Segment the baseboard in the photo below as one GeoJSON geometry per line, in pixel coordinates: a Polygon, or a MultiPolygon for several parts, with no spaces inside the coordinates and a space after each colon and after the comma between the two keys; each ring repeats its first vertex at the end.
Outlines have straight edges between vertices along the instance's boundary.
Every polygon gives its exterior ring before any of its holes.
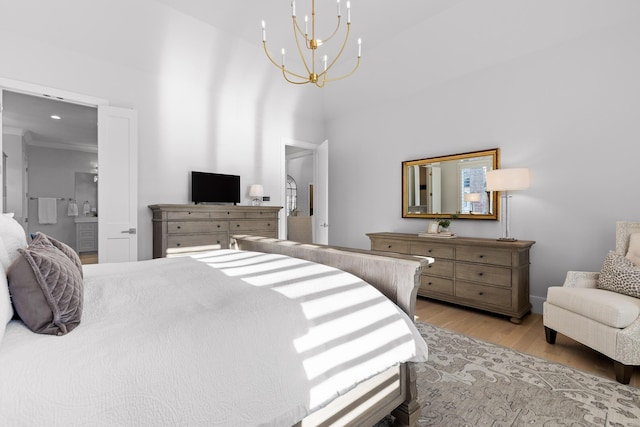
{"type": "Polygon", "coordinates": [[[532,312],[538,314],[542,314],[543,312],[543,304],[546,300],[546,298],[530,295],[530,302],[532,305],[532,312]]]}

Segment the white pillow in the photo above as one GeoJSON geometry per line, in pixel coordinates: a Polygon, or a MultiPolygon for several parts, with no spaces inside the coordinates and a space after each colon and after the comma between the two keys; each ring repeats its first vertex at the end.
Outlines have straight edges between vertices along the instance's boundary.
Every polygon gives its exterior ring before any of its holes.
{"type": "Polygon", "coordinates": [[[11,303],[6,273],[10,265],[19,255],[18,249],[23,249],[27,247],[26,233],[22,227],[13,217],[14,213],[0,214],[0,264],[2,268],[2,272],[0,275],[0,341],[4,333],[7,324],[12,318],[14,313],[11,303]]]}
{"type": "Polygon", "coordinates": [[[6,273],[3,268],[2,274],[0,274],[0,343],[5,332],[6,326],[13,316],[14,312],[11,304],[6,273]]]}
{"type": "Polygon", "coordinates": [[[636,266],[640,266],[640,233],[633,233],[630,235],[628,253],[627,251],[626,257],[633,262],[636,266]]]}
{"type": "Polygon", "coordinates": [[[6,272],[11,264],[19,255],[18,249],[23,249],[27,247],[26,233],[22,227],[13,217],[13,213],[0,215],[0,235],[4,244],[4,250],[0,250],[0,262],[5,272],[6,272]]]}

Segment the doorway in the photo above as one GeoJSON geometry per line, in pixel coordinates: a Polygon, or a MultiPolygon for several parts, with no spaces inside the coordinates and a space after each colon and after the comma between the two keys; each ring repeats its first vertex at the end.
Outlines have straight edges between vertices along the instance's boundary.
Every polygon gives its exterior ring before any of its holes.
{"type": "Polygon", "coordinates": [[[3,111],[2,131],[3,135],[3,152],[6,156],[5,211],[14,212],[16,220],[23,226],[27,235],[40,231],[67,244],[76,250],[88,264],[97,260],[97,220],[98,210],[97,183],[98,179],[97,108],[62,101],[54,98],[4,90],[2,99],[3,111]]]}
{"type": "Polygon", "coordinates": [[[328,244],[328,222],[327,218],[328,208],[328,141],[318,144],[287,139],[283,139],[283,197],[285,208],[281,228],[284,232],[282,238],[303,243],[311,243],[328,244]]]}
{"type": "MultiPolygon", "coordinates": [[[[68,105],[78,105],[97,108],[97,128],[98,156],[100,160],[100,178],[98,182],[98,203],[101,208],[98,218],[98,250],[100,263],[109,262],[137,261],[138,257],[137,215],[138,183],[137,177],[138,167],[138,138],[137,111],[129,108],[112,107],[107,100],[90,96],[0,77],[0,108],[3,101],[3,93],[7,91],[15,92],[63,101],[68,105]]],[[[0,132],[0,149],[3,145],[3,133],[0,132]]],[[[4,114],[0,114],[0,128],[3,121],[4,114]]],[[[4,179],[0,189],[4,190],[4,179]]]]}

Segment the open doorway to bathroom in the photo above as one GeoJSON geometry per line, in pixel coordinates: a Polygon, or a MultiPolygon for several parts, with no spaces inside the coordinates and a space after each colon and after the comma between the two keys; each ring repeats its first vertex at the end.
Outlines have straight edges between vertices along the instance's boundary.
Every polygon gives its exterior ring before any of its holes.
{"type": "Polygon", "coordinates": [[[286,145],[286,172],[287,176],[285,193],[286,197],[286,212],[287,222],[286,226],[287,234],[286,239],[302,243],[313,243],[313,192],[314,170],[314,150],[286,145]]]}
{"type": "Polygon", "coordinates": [[[83,263],[96,263],[98,258],[98,156],[97,133],[97,108],[62,101],[48,97],[30,95],[4,90],[3,94],[2,147],[6,162],[6,169],[4,212],[12,212],[28,234],[40,231],[68,244],[79,253],[83,263]]]}

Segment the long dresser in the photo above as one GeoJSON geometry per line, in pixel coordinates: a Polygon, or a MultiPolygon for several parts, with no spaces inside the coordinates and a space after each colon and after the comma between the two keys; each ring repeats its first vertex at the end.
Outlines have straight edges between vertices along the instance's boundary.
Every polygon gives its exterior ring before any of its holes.
{"type": "Polygon", "coordinates": [[[158,204],[149,206],[153,214],[153,257],[158,258],[173,254],[193,252],[209,249],[224,249],[229,248],[231,235],[236,234],[255,235],[278,238],[278,214],[282,207],[272,206],[247,206],[175,204],[158,204]]]}
{"type": "Polygon", "coordinates": [[[370,238],[372,250],[433,257],[435,261],[423,270],[418,295],[485,310],[509,316],[512,323],[520,323],[523,316],[531,310],[529,295],[529,251],[535,241],[500,241],[491,239],[460,237],[451,238],[423,237],[413,234],[383,232],[366,234],[370,238]]]}

